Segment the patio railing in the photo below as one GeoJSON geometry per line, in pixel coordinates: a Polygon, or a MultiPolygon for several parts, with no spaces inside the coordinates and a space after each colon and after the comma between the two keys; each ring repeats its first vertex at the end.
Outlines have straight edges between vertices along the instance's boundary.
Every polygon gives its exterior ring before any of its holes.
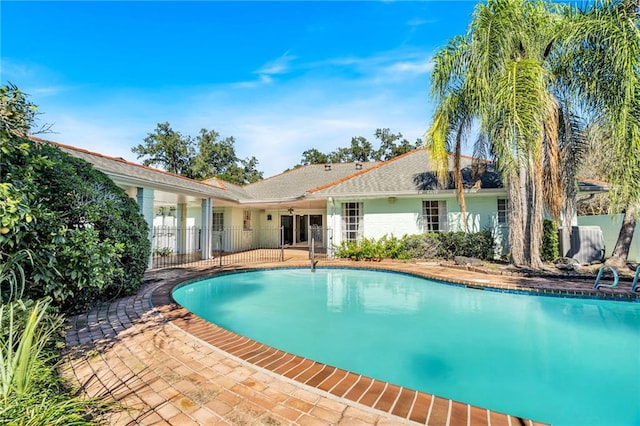
{"type": "MultiPolygon", "coordinates": [[[[180,265],[196,262],[203,262],[222,267],[228,265],[244,263],[277,262],[284,260],[284,231],[283,227],[270,227],[245,229],[241,227],[219,227],[212,229],[197,227],[187,227],[183,228],[163,226],[153,227],[152,234],[152,253],[153,269],[180,265]],[[208,256],[203,255],[203,247],[207,242],[207,236],[210,242],[210,252],[208,256]]],[[[328,229],[311,226],[309,230],[310,240],[297,247],[311,250],[311,243],[317,256],[326,256],[327,250],[326,242],[330,240],[328,229]]]]}

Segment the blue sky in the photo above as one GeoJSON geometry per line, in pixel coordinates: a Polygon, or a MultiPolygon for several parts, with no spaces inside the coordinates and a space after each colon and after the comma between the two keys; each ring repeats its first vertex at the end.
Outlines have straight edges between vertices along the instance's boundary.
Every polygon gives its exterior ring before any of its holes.
{"type": "Polygon", "coordinates": [[[17,84],[39,106],[41,123],[52,123],[55,134],[43,135],[47,139],[138,162],[131,150],[161,122],[168,121],[174,130],[193,137],[203,128],[216,130],[223,137],[234,136],[239,157],[255,156],[259,160],[258,169],[270,177],[300,162],[302,152],[312,147],[327,152],[349,145],[353,136],[363,136],[373,142],[376,128],[388,128],[412,141],[422,137],[429,125],[433,108],[429,98],[429,76],[432,56],[454,36],[465,32],[475,3],[470,1],[302,2],[226,2],[210,1],[188,2],[2,1],[0,5],[1,27],[1,82],[17,84]]]}

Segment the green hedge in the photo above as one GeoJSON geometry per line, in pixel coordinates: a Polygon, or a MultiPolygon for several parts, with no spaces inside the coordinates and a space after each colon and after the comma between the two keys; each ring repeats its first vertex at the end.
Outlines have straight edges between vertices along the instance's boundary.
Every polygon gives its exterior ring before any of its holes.
{"type": "Polygon", "coordinates": [[[132,293],[140,287],[150,254],[149,229],[134,200],[105,175],[84,161],[70,156],[54,146],[20,137],[0,128],[0,222],[0,263],[8,256],[27,249],[32,253],[33,261],[23,266],[28,284],[26,297],[36,299],[51,297],[54,305],[66,312],[77,312],[85,309],[99,301],[132,293]]]}
{"type": "Polygon", "coordinates": [[[336,257],[357,260],[379,260],[385,258],[406,260],[411,259],[452,259],[456,256],[474,257],[484,260],[494,259],[495,243],[490,231],[482,231],[477,233],[451,232],[429,233],[414,235],[406,235],[401,238],[385,236],[379,240],[364,238],[358,242],[351,241],[347,242],[343,241],[340,246],[336,247],[335,253],[336,257]]]}

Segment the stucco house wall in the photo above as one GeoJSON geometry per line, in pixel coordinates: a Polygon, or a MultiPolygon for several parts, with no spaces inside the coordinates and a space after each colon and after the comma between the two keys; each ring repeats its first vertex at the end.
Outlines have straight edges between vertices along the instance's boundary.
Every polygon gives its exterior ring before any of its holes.
{"type": "MultiPolygon", "coordinates": [[[[463,231],[461,207],[453,193],[438,197],[408,197],[404,198],[388,197],[378,199],[350,200],[335,200],[333,205],[328,204],[327,213],[328,223],[333,229],[333,244],[340,245],[342,240],[342,204],[350,202],[363,202],[362,237],[367,238],[379,239],[385,236],[401,237],[405,235],[422,234],[422,201],[427,200],[446,201],[448,226],[447,231],[463,231]]],[[[496,256],[501,256],[507,249],[508,227],[498,223],[497,200],[506,198],[505,194],[497,194],[478,197],[466,197],[468,232],[478,232],[484,230],[491,231],[496,243],[496,256]]]]}

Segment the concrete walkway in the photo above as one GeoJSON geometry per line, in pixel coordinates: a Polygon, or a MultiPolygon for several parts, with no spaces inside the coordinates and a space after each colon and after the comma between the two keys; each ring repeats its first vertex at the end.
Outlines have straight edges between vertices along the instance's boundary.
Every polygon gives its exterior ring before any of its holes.
{"type": "MultiPolygon", "coordinates": [[[[179,282],[218,271],[205,264],[148,273],[147,284],[134,296],[123,298],[71,319],[67,336],[68,354],[61,368],[63,374],[71,383],[82,387],[87,395],[115,402],[114,409],[104,420],[106,424],[119,425],[283,425],[288,424],[311,425],[471,424],[508,425],[536,423],[420,393],[412,393],[400,388],[383,410],[377,409],[392,386],[383,384],[377,399],[368,404],[366,395],[352,397],[353,390],[365,382],[368,393],[378,382],[359,376],[356,384],[350,384],[350,394],[325,390],[320,386],[307,385],[312,380],[300,380],[301,374],[278,374],[271,369],[258,367],[256,362],[248,362],[242,352],[221,350],[220,338],[210,337],[212,329],[220,335],[220,329],[213,325],[189,320],[168,298],[169,290],[179,282]]],[[[391,269],[459,282],[475,286],[497,286],[513,289],[530,289],[534,291],[591,294],[592,283],[577,281],[499,277],[431,265],[387,262],[373,263],[334,261],[321,261],[318,266],[352,266],[391,269]]],[[[309,262],[292,255],[283,263],[247,266],[251,268],[294,266],[308,266],[309,262]]],[[[610,297],[638,298],[625,289],[607,292],[610,297]]],[[[265,353],[273,357],[274,349],[266,348],[265,353]]],[[[253,359],[260,359],[252,352],[253,359]]]]}

